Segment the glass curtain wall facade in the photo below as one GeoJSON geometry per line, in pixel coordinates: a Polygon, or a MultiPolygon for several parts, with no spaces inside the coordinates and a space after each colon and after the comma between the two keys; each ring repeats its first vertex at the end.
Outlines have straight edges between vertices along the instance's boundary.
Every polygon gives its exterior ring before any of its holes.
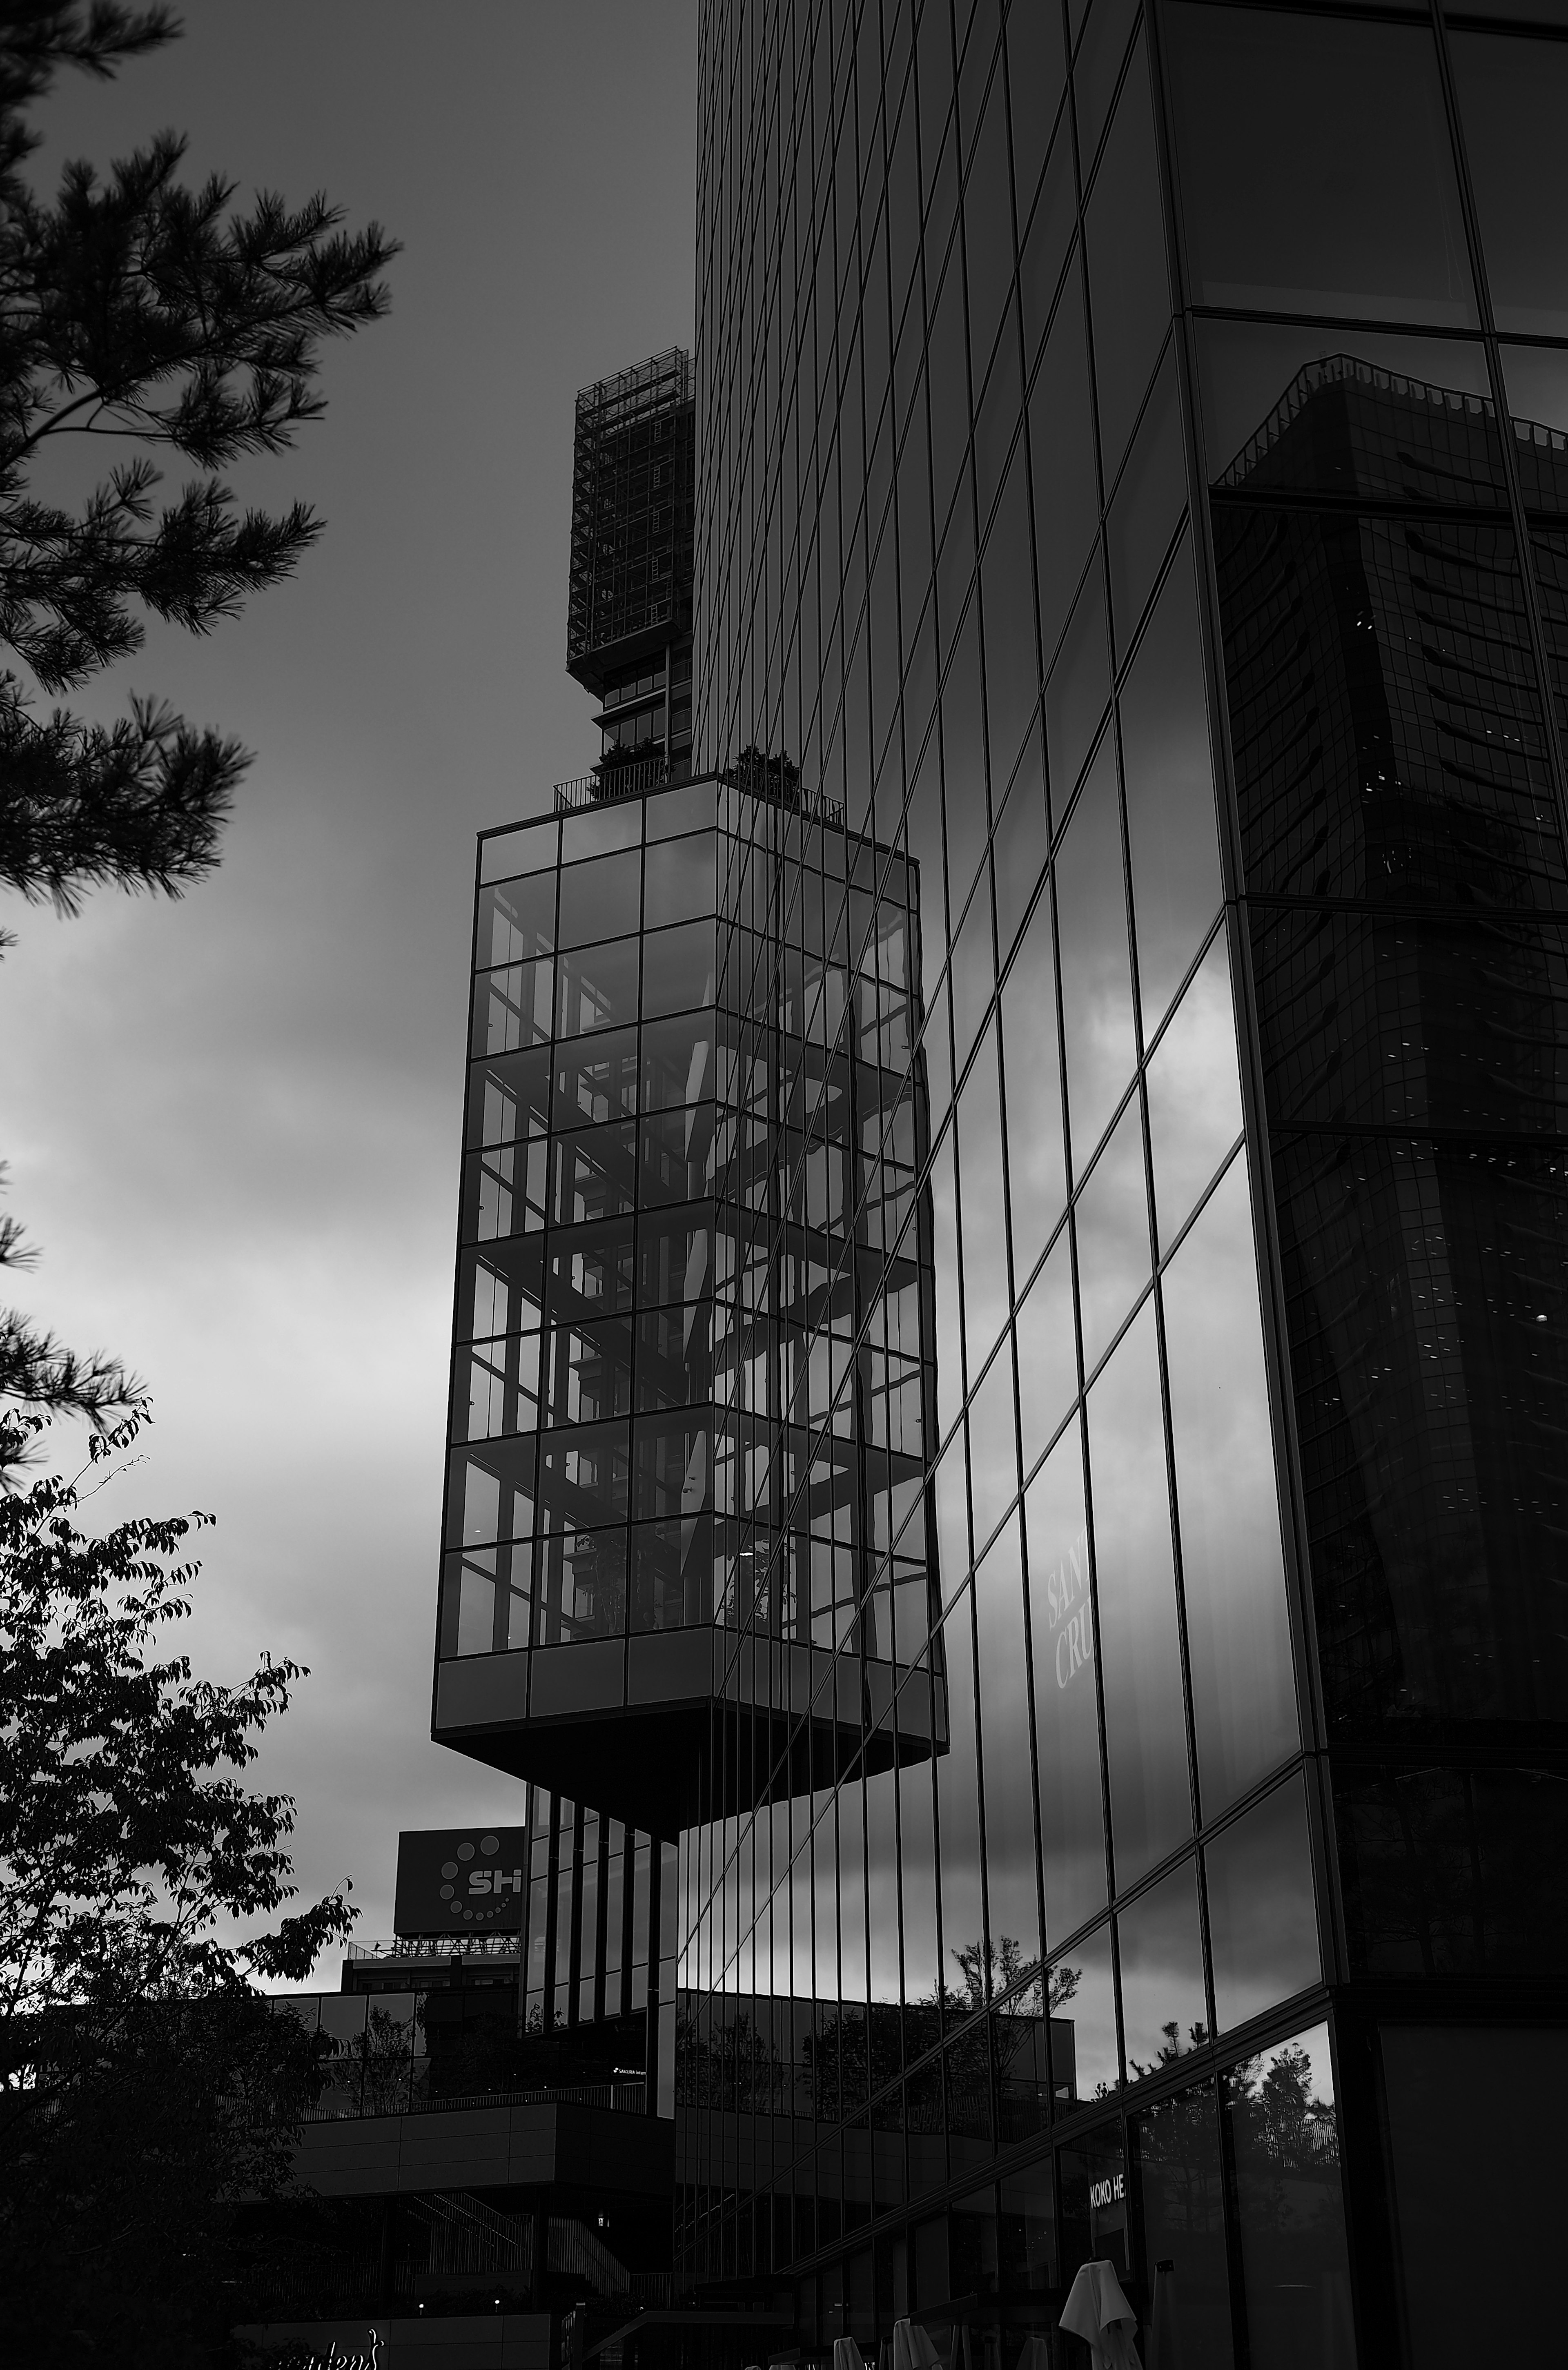
{"type": "MultiPolygon", "coordinates": [[[[936,1353],[923,1504],[931,1637],[835,1779],[747,1808],[711,1789],[682,1847],[681,2242],[689,2276],[789,2288],[802,2347],[881,2341],[905,2310],[1009,2364],[1090,2255],[1116,2261],[1159,2358],[1245,2364],[1458,2363],[1483,2330],[1492,2249],[1542,2245],[1560,2183],[1533,2103],[1561,2064],[1568,1677],[1564,1588],[1563,675],[1568,631],[1568,248],[1551,161],[1568,84],[1568,24],[1453,16],[1073,0],[709,0],[699,57],[696,702],[700,766],[767,752],[922,889],[917,964],[936,1353]],[[941,1747],[899,1760],[899,1701],[941,1683],[941,1747]],[[1464,2249],[1444,2185],[1467,2169],[1464,2249]]],[[[871,927],[845,884],[826,917],[864,976],[871,927]]],[[[855,1322],[873,1352],[887,1304],[869,1245],[855,1322]]],[[[894,1510],[856,1586],[897,1593],[894,1510]]]]}

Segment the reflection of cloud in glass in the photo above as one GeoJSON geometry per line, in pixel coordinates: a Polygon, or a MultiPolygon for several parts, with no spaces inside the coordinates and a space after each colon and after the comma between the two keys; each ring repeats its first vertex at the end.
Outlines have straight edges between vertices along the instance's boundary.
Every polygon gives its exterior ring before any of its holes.
{"type": "Polygon", "coordinates": [[[1169,1247],[1196,1200],[1241,1131],[1239,1072],[1227,942],[1223,930],[1216,938],[1148,1063],[1147,1085],[1159,1237],[1163,1248],[1169,1247]]]}
{"type": "Polygon", "coordinates": [[[1191,1833],[1191,1810],[1166,1467],[1152,1298],[1135,1319],[1087,1398],[1093,1490],[1093,1533],[1115,1866],[1118,1887],[1130,1882],[1191,1833]]]}
{"type": "Polygon", "coordinates": [[[1298,1731],[1246,1165],[1239,1155],[1166,1272],[1163,1293],[1195,1726],[1205,1815],[1213,1814],[1297,1745],[1298,1731]]]}

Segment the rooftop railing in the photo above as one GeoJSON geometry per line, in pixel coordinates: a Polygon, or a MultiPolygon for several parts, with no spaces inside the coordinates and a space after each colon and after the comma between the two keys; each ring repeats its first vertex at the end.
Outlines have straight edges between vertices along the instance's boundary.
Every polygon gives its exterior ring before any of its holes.
{"type": "Polygon", "coordinates": [[[516,1958],[520,1940],[516,1932],[505,1933],[489,1932],[481,1934],[456,1933],[411,1938],[367,1939],[348,1943],[345,1955],[352,1962],[449,1962],[454,1958],[516,1958]]]}

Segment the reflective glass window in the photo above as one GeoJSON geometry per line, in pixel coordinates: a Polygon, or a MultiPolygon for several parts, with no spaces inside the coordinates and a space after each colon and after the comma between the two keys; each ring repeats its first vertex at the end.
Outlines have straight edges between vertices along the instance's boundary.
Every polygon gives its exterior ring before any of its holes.
{"type": "Polygon", "coordinates": [[[1147,1302],[1109,1361],[1086,1400],[1092,1492],[1094,1559],[1117,1888],[1126,1887],[1191,1833],[1192,1819],[1167,1476],[1153,1303],[1147,1302]]]}
{"type": "Polygon", "coordinates": [[[475,956],[476,969],[526,961],[554,948],[556,884],[553,871],[528,878],[510,880],[481,892],[478,903],[475,956]]]}
{"type": "MultiPolygon", "coordinates": [[[[1114,120],[1088,200],[1085,215],[1101,465],[1107,484],[1114,478],[1170,319],[1170,295],[1147,72],[1141,37],[1121,91],[1114,120]]],[[[1100,14],[1107,13],[1108,0],[1101,0],[1100,14]]]]}
{"type": "Polygon", "coordinates": [[[1568,98],[1568,47],[1558,41],[1454,31],[1449,41],[1493,310],[1498,328],[1548,336],[1568,335],[1568,260],[1559,231],[1561,194],[1552,162],[1568,98]]]}
{"type": "Polygon", "coordinates": [[[651,933],[643,941],[643,1015],[649,1018],[712,1003],[715,977],[715,941],[712,923],[698,923],[651,933]]]}
{"type": "Polygon", "coordinates": [[[1115,757],[1113,739],[1105,737],[1055,857],[1055,885],[1068,1106],[1075,1171],[1082,1172],[1134,1072],[1136,1054],[1115,757]]]}
{"type": "Polygon", "coordinates": [[[1058,1443],[1027,1491],[1025,1505],[1040,1817],[1048,1940],[1070,1933],[1102,1907],[1107,1895],[1094,1627],[1080,1436],[1076,1420],[1058,1443]]]}
{"type": "Polygon", "coordinates": [[[1220,2094],[1228,2129],[1241,2243],[1241,2280],[1251,2361],[1291,2365],[1289,2370],[1332,2370],[1356,2358],[1351,2312],[1338,2133],[1328,2028],[1319,2026],[1284,2043],[1274,2045],[1221,2077],[1220,2094]],[[1282,2195],[1290,2199],[1289,2211],[1281,2212],[1282,2195]]]}
{"type": "Polygon", "coordinates": [[[963,1260],[964,1340],[971,1375],[974,1374],[1006,1320],[1009,1305],[1001,1139],[995,1026],[983,1039],[959,1099],[958,1128],[963,1260]]]}
{"type": "Polygon", "coordinates": [[[553,1425],[599,1421],[629,1412],[631,1394],[631,1335],[625,1320],[556,1325],[545,1338],[543,1399],[545,1422],[553,1425]]]}
{"type": "MultiPolygon", "coordinates": [[[[1053,2090],[1058,2112],[1070,2111],[1076,2105],[1113,2095],[1121,2081],[1109,1924],[1082,1938],[1051,1965],[1047,1978],[1053,2090]]],[[[1072,2175],[1073,2157],[1065,2151],[1061,2157],[1064,2228],[1068,2219],[1067,2186],[1072,2175]]],[[[1103,2256],[1108,2250],[1101,2239],[1092,2251],[1103,2256]]]]}
{"type": "Polygon", "coordinates": [[[1129,2082],[1159,2071],[1181,2055],[1205,2044],[1209,2037],[1199,1925],[1196,1873],[1193,1862],[1185,1859],[1119,1915],[1116,1921],[1126,2073],[1129,2082]]]}
{"type": "Polygon", "coordinates": [[[604,1123],[635,1116],[638,1106],[638,1043],[634,1029],[573,1041],[559,1050],[554,1061],[551,1129],[561,1132],[582,1125],[604,1123]]]}
{"type": "Polygon", "coordinates": [[[560,875],[559,944],[566,948],[637,931],[640,920],[641,854],[636,846],[618,855],[600,857],[591,863],[567,867],[560,875]]]}
{"type": "Polygon", "coordinates": [[[1298,1733],[1269,1402],[1245,1157],[1239,1155],[1165,1272],[1162,1288],[1194,1722],[1205,1816],[1211,1817],[1297,1746],[1298,1733]]]}
{"type": "Polygon", "coordinates": [[[608,802],[562,818],[561,859],[564,866],[580,859],[601,857],[638,846],[642,834],[643,800],[608,802]]]}
{"type": "Polygon", "coordinates": [[[1320,1982],[1321,1972],[1304,1782],[1297,1773],[1228,1828],[1206,1847],[1204,1855],[1217,2032],[1226,2031],[1320,1982]]]}
{"type": "Polygon", "coordinates": [[[1190,544],[1184,541],[1168,575],[1118,699],[1140,993],[1146,1037],[1153,1032],[1220,903],[1221,882],[1212,765],[1190,544]]]}
{"type": "Polygon", "coordinates": [[[490,834],[480,844],[480,878],[487,883],[510,880],[515,876],[553,869],[557,861],[559,844],[559,824],[552,819],[510,832],[490,834]]]}
{"type": "Polygon", "coordinates": [[[1142,1120],[1139,1099],[1135,1093],[1100,1154],[1076,1201],[1074,1214],[1083,1364],[1090,1374],[1147,1281],[1151,1266],[1142,1120]]]}
{"type": "MultiPolygon", "coordinates": [[[[587,1639],[622,1635],[626,1618],[627,1542],[626,1529],[580,1527],[576,1512],[563,1513],[559,1528],[538,1542],[536,1645],[568,1644],[587,1639]]],[[[545,1685],[567,1685],[563,1674],[548,1673],[536,1659],[531,1674],[535,1708],[559,1708],[543,1697],[545,1685]]],[[[573,1708],[558,1698],[560,1709],[573,1708]]]]}
{"type": "Polygon", "coordinates": [[[1136,11],[1136,0],[1101,0],[1092,9],[1074,62],[1072,75],[1080,150],[1086,176],[1100,144],[1124,59],[1136,11]]]}
{"type": "Polygon", "coordinates": [[[632,937],[599,946],[587,947],[559,959],[556,1033],[562,1038],[587,1033],[636,1020],[640,941],[632,937]]]}
{"type": "Polygon", "coordinates": [[[1124,658],[1186,501],[1186,474],[1174,345],[1168,351],[1150,394],[1112,501],[1106,533],[1113,637],[1118,662],[1124,658]]]}
{"type": "Polygon", "coordinates": [[[981,566],[987,725],[993,782],[1008,780],[1038,696],[1039,685],[1025,458],[1021,445],[1014,456],[981,566]]]}
{"type": "Polygon", "coordinates": [[[1026,219],[1064,81],[1066,69],[1060,12],[1053,7],[1035,7],[1025,5],[1010,8],[1006,27],[1007,65],[1013,134],[1013,159],[1016,192],[1020,220],[1026,219]]]}
{"type": "Polygon", "coordinates": [[[552,1146],[553,1165],[550,1213],[553,1223],[559,1225],[585,1225],[632,1210],[636,1200],[636,1130],[628,1122],[605,1128],[582,1128],[556,1140],[552,1146]]]}
{"type": "Polygon", "coordinates": [[[1191,274],[1198,302],[1223,307],[1421,320],[1438,326],[1473,326],[1476,318],[1457,183],[1432,33],[1427,27],[1193,5],[1186,0],[1171,15],[1170,67],[1176,99],[1178,164],[1191,274]]]}
{"type": "Polygon", "coordinates": [[[1235,1025],[1227,936],[1223,929],[1216,937],[1151,1055],[1146,1075],[1158,1236],[1161,1250],[1168,1250],[1203,1191],[1237,1142],[1242,1124],[1235,1025]]]}
{"type": "Polygon", "coordinates": [[[1076,1395],[1078,1386],[1070,1239],[1064,1228],[1019,1308],[1016,1324],[1019,1397],[1023,1467],[1027,1475],[1055,1432],[1076,1395]]]}
{"type": "Polygon", "coordinates": [[[1497,507],[1506,501],[1505,467],[1484,349],[1478,341],[1231,320],[1201,320],[1197,325],[1198,377],[1208,477],[1222,484],[1274,484],[1353,497],[1497,507]],[[1307,432],[1285,433],[1305,413],[1307,432]]]}
{"type": "Polygon", "coordinates": [[[1029,1273],[1066,1202],[1060,1056],[1055,1025],[1056,986],[1053,949],[1052,901],[1048,891],[1036,901],[1001,996],[1001,1028],[1007,1102],[1015,1275],[1020,1280],[1029,1273]]]}
{"type": "Polygon", "coordinates": [[[1077,270],[1068,274],[1029,399],[1041,650],[1048,665],[1066,621],[1098,523],[1099,497],[1083,303],[1077,270]]]}
{"type": "Polygon", "coordinates": [[[1129,2120],[1130,2169],[1143,2236],[1145,2272],[1152,2294],[1147,2311],[1147,2352],[1155,2361],[1202,2362],[1207,2370],[1229,2370],[1234,2359],[1225,2238],[1223,2179],[1214,2085],[1206,2081],[1129,2120]]]}
{"type": "Polygon", "coordinates": [[[1044,702],[1048,763],[1054,814],[1060,819],[1109,701],[1111,680],[1102,569],[1094,564],[1086,578],[1046,683],[1044,702]]]}
{"type": "Polygon", "coordinates": [[[992,852],[998,956],[1004,963],[1043,870],[1046,849],[1046,822],[1039,720],[1037,717],[1031,721],[1023,751],[996,830],[992,852]]]}
{"type": "Polygon", "coordinates": [[[1012,1360],[1006,1338],[974,1393],[968,1419],[973,1532],[976,1548],[982,1547],[1018,1493],[1019,1480],[1015,1438],[1012,1360]]]}
{"type": "MultiPolygon", "coordinates": [[[[1032,213],[1026,201],[1020,201],[1020,227],[1022,242],[1020,264],[1020,284],[1026,362],[1032,363],[1052,312],[1078,223],[1070,123],[1064,110],[1032,213]]],[[[1051,16],[1052,11],[1025,10],[1029,16],[1051,16]]]]}
{"type": "Polygon", "coordinates": [[[710,833],[666,841],[651,847],[646,854],[643,890],[644,926],[650,928],[686,921],[714,911],[716,837],[710,833]]]}
{"type": "Polygon", "coordinates": [[[986,1554],[976,1573],[975,1602],[979,1683],[979,1731],[983,1749],[987,1894],[994,1989],[1004,1988],[1040,1951],[1027,1654],[1025,1650],[1019,1519],[1016,1513],[986,1554]]]}

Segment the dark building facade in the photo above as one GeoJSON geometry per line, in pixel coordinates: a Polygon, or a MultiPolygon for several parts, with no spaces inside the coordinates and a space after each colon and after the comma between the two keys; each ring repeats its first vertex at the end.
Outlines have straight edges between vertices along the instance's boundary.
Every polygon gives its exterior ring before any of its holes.
{"type": "MultiPolygon", "coordinates": [[[[699,57],[695,684],[699,770],[769,752],[922,889],[918,986],[933,1249],[935,1390],[925,1510],[932,1639],[836,1778],[746,1806],[717,1784],[682,1841],[679,2261],[693,2281],[790,2294],[799,2347],[881,2342],[904,2311],[1009,2364],[1090,2254],[1118,2261],[1156,2359],[1246,2364],[1460,2363],[1486,2341],[1491,2265],[1546,2252],[1564,2189],[1539,2105],[1562,2088],[1568,1710],[1563,1579],[1563,731],[1568,247],[1549,160],[1568,79],[1562,9],[1291,11],[1171,1],[712,4],[699,57]],[[901,1760],[900,1721],[941,1673],[942,1748],[901,1760]]],[[[869,935],[847,893],[838,905],[851,972],[869,935]]],[[[859,1585],[893,1581],[897,1516],[859,1585]]],[[[1518,2336],[1552,2342],[1544,2305],[1519,2307],[1518,2336]]]]}

